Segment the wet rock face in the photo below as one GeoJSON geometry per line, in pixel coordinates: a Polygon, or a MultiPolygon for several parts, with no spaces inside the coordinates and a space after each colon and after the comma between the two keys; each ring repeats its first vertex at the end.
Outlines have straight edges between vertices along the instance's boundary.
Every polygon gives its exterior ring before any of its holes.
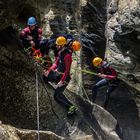
{"type": "Polygon", "coordinates": [[[44,26],[43,27],[44,31],[44,35],[50,36],[51,34],[55,34],[60,33],[58,34],[65,33],[69,33],[75,35],[76,37],[78,33],[79,36],[78,26],[79,26],[79,8],[79,0],[72,0],[74,1],[68,0],[69,1],[61,0],[59,1],[53,0],[50,3],[48,11],[46,12],[45,13],[43,21],[44,26]]]}
{"type": "MultiPolygon", "coordinates": [[[[13,17],[14,19],[15,15],[12,13],[15,13],[15,11],[12,12],[11,13],[10,15],[10,13],[10,9],[8,13],[9,6],[8,8],[9,5],[7,5],[8,3],[9,2],[7,2],[3,0],[3,1],[0,2],[0,10],[1,8],[0,13],[0,25],[1,29],[3,29],[9,25],[10,25],[12,21],[11,21],[13,17]]],[[[16,8],[13,8],[12,8],[11,11],[14,10],[16,8]]],[[[11,1],[12,2],[11,0],[9,3],[10,4],[12,5],[11,1]]],[[[14,6],[14,3],[13,4],[14,6]]]]}
{"type": "MultiPolygon", "coordinates": [[[[16,32],[14,32],[13,28],[9,27],[7,29],[0,31],[0,50],[1,54],[0,57],[0,63],[1,67],[0,72],[0,85],[3,85],[0,89],[0,117],[3,123],[9,123],[15,126],[20,128],[37,129],[36,99],[35,74],[36,68],[32,60],[22,53],[18,45],[18,41],[16,36],[16,32]]],[[[86,139],[93,140],[93,139],[97,140],[101,137],[104,139],[112,140],[112,139],[116,140],[120,139],[116,132],[117,122],[112,116],[101,108],[88,102],[86,108],[84,106],[85,102],[82,98],[71,93],[66,93],[71,101],[76,104],[77,108],[82,105],[82,112],[80,107],[77,115],[72,118],[68,118],[66,115],[67,111],[54,100],[53,96],[54,90],[48,86],[46,91],[41,80],[39,77],[39,97],[40,119],[40,130],[49,130],[68,139],[78,139],[82,140],[86,139]],[[100,113],[105,115],[105,117],[96,121],[96,127],[92,124],[93,118],[97,120],[100,115],[100,113]],[[90,107],[88,118],[90,118],[90,121],[87,121],[87,119],[83,113],[87,110],[88,107],[90,107]],[[94,112],[96,112],[96,116],[94,118],[94,112]],[[111,130],[111,135],[107,130],[111,130]],[[80,103],[76,103],[79,99],[80,103]],[[112,123],[108,123],[110,119],[112,123]],[[49,94],[50,98],[46,95],[49,94]],[[108,119],[106,124],[106,119],[108,119]],[[96,129],[97,126],[98,132],[96,129]]],[[[62,0],[60,1],[51,1],[47,3],[49,8],[48,13],[51,12],[53,13],[51,18],[44,22],[49,22],[50,26],[52,32],[57,33],[58,31],[63,32],[68,32],[78,35],[79,31],[78,24],[78,12],[76,13],[77,7],[79,3],[76,1],[66,1],[62,0]]],[[[14,2],[12,7],[14,11],[6,13],[8,15],[4,18],[8,19],[7,23],[9,24],[5,24],[5,28],[15,20],[16,19],[11,17],[11,13],[17,18],[18,22],[25,21],[27,20],[27,16],[31,16],[32,11],[36,17],[38,13],[35,13],[36,3],[32,3],[32,1],[20,3],[16,2],[20,5],[15,6],[14,2]],[[15,14],[16,9],[18,12],[15,14]],[[18,11],[16,8],[19,8],[18,11]]],[[[20,132],[18,133],[19,138],[14,135],[18,134],[11,127],[7,131],[9,134],[11,129],[15,132],[11,137],[15,139],[36,139],[36,132],[20,132]]],[[[42,133],[42,137],[47,138],[42,133]]],[[[58,139],[57,135],[54,139],[58,139]]],[[[42,3],[40,0],[40,7],[42,3]]],[[[4,137],[2,133],[2,136],[5,138],[8,134],[4,137]]],[[[47,16],[44,18],[48,18],[47,16]]]]}
{"type": "Polygon", "coordinates": [[[2,30],[6,28],[6,27],[10,25],[20,23],[20,25],[23,21],[23,23],[27,23],[26,22],[28,18],[28,17],[33,16],[37,17],[39,19],[42,12],[42,15],[44,11],[48,9],[46,8],[50,6],[48,5],[50,2],[49,0],[47,1],[42,0],[38,1],[38,0],[37,1],[31,0],[30,1],[26,0],[22,1],[18,0],[9,0],[7,1],[1,0],[0,5],[0,30],[2,30]]]}
{"type": "MultiPolygon", "coordinates": [[[[120,107],[119,112],[118,112],[116,107],[115,110],[119,113],[117,114],[113,112],[112,112],[117,118],[125,132],[124,133],[124,139],[139,139],[140,137],[139,132],[140,128],[139,123],[140,101],[140,57],[140,53],[139,42],[140,44],[139,36],[140,32],[139,28],[140,24],[140,20],[139,15],[140,15],[139,4],[140,4],[138,0],[131,0],[133,1],[125,0],[108,0],[108,19],[106,27],[106,36],[107,40],[106,53],[106,57],[109,62],[115,67],[118,72],[119,78],[123,81],[131,88],[130,92],[125,92],[123,93],[128,93],[131,95],[131,99],[127,98],[130,96],[126,96],[124,101],[122,99],[117,101],[122,101],[123,104],[118,107],[119,109],[120,107]],[[133,113],[131,114],[128,112],[123,111],[127,117],[132,115],[137,117],[136,118],[132,120],[133,124],[133,127],[129,121],[132,118],[126,117],[126,122],[121,119],[120,114],[119,116],[121,110],[126,110],[125,108],[125,104],[127,104],[127,109],[129,104],[131,109],[132,107],[133,109],[133,113]],[[130,129],[124,129],[126,128],[124,127],[128,128],[130,129]]],[[[125,86],[123,86],[123,88],[128,88],[125,86]]],[[[114,101],[114,107],[116,103],[114,101]]],[[[116,97],[118,98],[118,94],[116,97]]],[[[117,92],[120,93],[120,91],[117,92]]]]}
{"type": "Polygon", "coordinates": [[[98,55],[104,56],[104,53],[105,45],[104,45],[106,41],[105,40],[104,34],[105,30],[106,16],[106,1],[87,1],[85,5],[81,7],[81,37],[83,45],[83,47],[90,51],[91,51],[92,57],[92,58],[98,55]]]}
{"type": "Polygon", "coordinates": [[[122,79],[127,82],[130,86],[139,91],[140,91],[140,72],[139,70],[140,66],[140,62],[139,64],[140,57],[139,52],[140,54],[139,43],[140,43],[139,36],[139,24],[140,26],[139,20],[139,16],[140,12],[139,7],[139,2],[136,0],[129,1],[117,0],[112,0],[110,3],[108,13],[108,19],[106,32],[107,40],[107,47],[106,56],[108,60],[115,64],[116,69],[120,72],[121,79],[122,79]]]}
{"type": "Polygon", "coordinates": [[[26,9],[26,13],[27,13],[26,17],[24,18],[26,18],[33,12],[35,12],[35,9],[33,8],[35,4],[33,1],[27,1],[25,0],[24,2],[19,0],[14,1],[14,0],[5,1],[3,0],[0,3],[0,10],[1,8],[0,15],[0,30],[1,30],[14,23],[15,23],[15,20],[16,22],[19,15],[20,17],[20,13],[24,11],[22,10],[25,10],[26,9]],[[29,12],[27,12],[27,11],[31,11],[29,12]],[[32,6],[31,4],[32,2],[32,6]],[[26,4],[26,8],[25,7],[26,4]]]}
{"type": "MultiPolygon", "coordinates": [[[[35,81],[34,76],[35,73],[33,64],[21,51],[17,46],[18,42],[16,37],[12,28],[8,28],[1,32],[0,36],[0,49],[1,53],[0,60],[0,68],[1,66],[0,75],[0,85],[1,83],[0,94],[1,98],[0,99],[1,105],[1,109],[0,113],[3,121],[9,123],[13,125],[15,124],[20,125],[18,122],[20,119],[21,123],[24,119],[25,123],[24,129],[25,128],[26,128],[29,122],[29,124],[35,122],[31,119],[34,115],[30,112],[34,112],[35,110],[34,105],[35,107],[34,96],[35,90],[35,81]],[[17,117],[17,111],[18,113],[18,120],[17,117]],[[7,118],[12,118],[12,122],[10,119],[7,118]],[[24,62],[28,62],[30,62],[28,64],[24,62]]],[[[36,126],[32,125],[32,128],[36,126]]]]}
{"type": "MultiPolygon", "coordinates": [[[[104,0],[99,1],[99,0],[92,1],[92,0],[85,1],[83,0],[83,3],[81,3],[82,7],[81,8],[81,39],[83,47],[82,54],[82,68],[85,69],[93,70],[93,66],[92,61],[94,57],[99,56],[103,58],[104,56],[106,40],[104,34],[105,30],[106,18],[106,1],[104,0]]],[[[84,86],[90,94],[91,93],[91,89],[94,82],[93,81],[97,78],[92,75],[83,73],[83,80],[84,86]],[[87,80],[88,78],[88,82],[86,82],[87,80]]]]}
{"type": "MultiPolygon", "coordinates": [[[[9,25],[19,22],[25,22],[29,16],[35,16],[43,22],[44,35],[50,35],[50,33],[72,33],[77,39],[79,35],[83,45],[83,51],[82,55],[83,59],[83,67],[87,69],[87,67],[92,69],[92,58],[98,55],[103,57],[104,55],[106,40],[104,36],[106,20],[106,0],[95,0],[97,1],[89,0],[62,0],[58,1],[54,0],[27,1],[15,1],[11,0],[6,2],[3,0],[0,4],[2,11],[0,17],[0,30],[2,30],[9,25]]],[[[17,38],[4,31],[5,33],[1,35],[0,50],[1,54],[0,59],[1,68],[0,73],[1,77],[0,84],[2,87],[0,90],[1,116],[5,123],[9,123],[15,126],[25,128],[36,129],[36,106],[35,83],[35,70],[32,62],[27,59],[18,49],[17,42],[11,42],[17,38]]],[[[108,0],[108,20],[106,28],[107,46],[106,56],[109,61],[116,65],[116,69],[118,70],[120,78],[134,88],[139,92],[139,37],[139,12],[138,1],[134,0],[129,1],[123,0],[108,0]]],[[[60,118],[58,119],[52,110],[49,99],[43,87],[41,87],[39,95],[40,103],[40,128],[44,130],[48,129],[65,137],[69,136],[74,139],[78,138],[83,139],[89,138],[90,139],[109,139],[119,139],[115,132],[116,128],[116,120],[113,119],[110,125],[110,115],[106,114],[104,118],[98,118],[105,112],[93,106],[93,109],[89,103],[86,107],[87,103],[83,103],[83,100],[77,100],[77,105],[81,111],[73,120],[66,118],[66,111],[53,100],[53,90],[50,90],[51,98],[53,102],[53,108],[60,118]],[[110,135],[107,130],[110,130],[114,132],[110,135]],[[115,134],[115,138],[112,136],[115,134]]],[[[131,124],[132,120],[137,128],[139,129],[137,108],[131,98],[126,100],[126,96],[122,92],[121,97],[117,99],[119,90],[113,96],[115,100],[111,100],[111,105],[114,110],[111,112],[123,125],[125,138],[129,138],[129,134],[135,140],[138,132],[131,124]],[[126,118],[125,123],[119,118],[123,113],[128,116],[133,116],[133,113],[136,113],[134,119],[138,119],[135,122],[131,119],[126,118]],[[133,106],[135,111],[135,112],[129,114],[128,108],[133,106]],[[126,125],[129,120],[130,125],[126,125]],[[129,129],[124,129],[130,126],[129,129]],[[123,98],[122,102],[119,101],[123,98]]],[[[84,84],[85,88],[90,90],[91,94],[91,87],[96,77],[92,77],[91,75],[84,75],[83,78],[85,83],[88,78],[88,84],[84,84]]],[[[139,94],[135,94],[138,105],[139,105],[139,94]]],[[[126,85],[120,88],[121,92],[124,87],[127,89],[126,85]]],[[[30,139],[30,134],[26,137],[30,139]]],[[[130,92],[124,91],[125,93],[130,92]]]]}
{"type": "MultiPolygon", "coordinates": [[[[38,135],[37,131],[31,130],[24,130],[18,129],[9,125],[6,125],[0,124],[0,138],[4,140],[29,140],[29,139],[32,140],[38,139],[38,135]]],[[[47,137],[47,140],[64,140],[64,138],[57,135],[49,131],[40,131],[39,138],[42,140],[46,140],[47,137]]]]}

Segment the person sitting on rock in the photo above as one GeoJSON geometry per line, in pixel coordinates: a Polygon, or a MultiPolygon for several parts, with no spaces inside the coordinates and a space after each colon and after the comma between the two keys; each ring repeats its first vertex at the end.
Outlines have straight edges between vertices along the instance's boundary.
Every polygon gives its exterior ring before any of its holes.
{"type": "Polygon", "coordinates": [[[37,22],[35,17],[29,17],[27,23],[27,27],[22,30],[20,34],[20,39],[25,50],[26,49],[31,48],[33,52],[34,52],[34,51],[39,49],[39,44],[42,38],[42,29],[37,26],[37,22]]]}
{"type": "Polygon", "coordinates": [[[61,36],[56,39],[56,46],[58,50],[59,51],[58,56],[55,62],[49,70],[44,70],[44,73],[43,78],[46,83],[49,81],[57,83],[54,94],[54,98],[57,102],[65,107],[68,111],[67,116],[75,114],[76,110],[76,107],[65,97],[63,93],[71,78],[70,76],[70,72],[72,61],[72,53],[71,49],[67,46],[67,39],[63,36],[61,36]]]}
{"type": "Polygon", "coordinates": [[[113,92],[116,87],[117,87],[118,81],[117,77],[117,73],[114,68],[111,67],[110,64],[105,61],[104,61],[99,57],[95,57],[93,60],[93,64],[94,66],[99,68],[101,72],[101,73],[98,74],[98,76],[102,78],[100,81],[98,81],[94,86],[93,84],[92,91],[92,99],[94,103],[97,95],[97,93],[98,89],[104,86],[107,86],[107,90],[105,94],[104,107],[104,108],[108,108],[107,107],[109,100],[109,99],[111,92],[113,92]]]}

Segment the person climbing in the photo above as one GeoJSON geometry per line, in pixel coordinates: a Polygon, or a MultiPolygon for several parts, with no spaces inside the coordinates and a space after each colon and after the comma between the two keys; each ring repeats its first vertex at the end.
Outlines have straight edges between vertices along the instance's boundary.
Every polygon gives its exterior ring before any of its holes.
{"type": "Polygon", "coordinates": [[[97,93],[98,89],[104,86],[107,86],[107,89],[105,94],[104,107],[106,110],[109,100],[110,94],[114,91],[118,84],[117,72],[116,72],[114,68],[111,67],[109,63],[106,63],[108,62],[104,60],[103,62],[102,58],[98,57],[95,57],[92,62],[93,62],[93,64],[94,66],[99,68],[101,72],[101,73],[98,74],[98,76],[102,78],[102,79],[98,81],[94,86],[93,84],[92,91],[92,99],[94,103],[97,95],[97,93]]]}
{"type": "Polygon", "coordinates": [[[27,49],[31,47],[32,51],[34,52],[34,51],[39,49],[39,44],[42,38],[42,29],[37,26],[37,22],[35,17],[29,17],[27,23],[27,27],[23,29],[20,33],[20,37],[19,37],[24,48],[25,49],[27,49]]]}
{"type": "Polygon", "coordinates": [[[44,70],[43,80],[44,80],[46,84],[48,81],[55,82],[57,83],[56,88],[54,94],[54,98],[57,102],[65,107],[68,111],[67,115],[69,116],[75,114],[76,110],[76,107],[67,99],[63,93],[71,78],[70,75],[70,70],[72,62],[72,54],[71,50],[67,47],[67,41],[65,37],[63,36],[61,36],[56,39],[56,46],[59,51],[58,56],[55,62],[49,70],[44,70]]]}

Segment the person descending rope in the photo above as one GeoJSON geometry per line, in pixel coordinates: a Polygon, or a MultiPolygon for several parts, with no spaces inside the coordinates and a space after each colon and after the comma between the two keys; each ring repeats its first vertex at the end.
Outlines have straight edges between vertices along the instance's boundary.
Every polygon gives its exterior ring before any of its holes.
{"type": "Polygon", "coordinates": [[[49,56],[49,51],[52,50],[53,50],[54,54],[55,61],[57,58],[59,50],[57,49],[56,38],[61,37],[59,38],[64,37],[61,39],[63,44],[64,39],[63,41],[63,38],[66,38],[66,42],[67,48],[68,46],[71,50],[72,51],[79,51],[79,50],[81,46],[79,41],[74,41],[74,37],[73,39],[72,35],[66,34],[61,34],[63,35],[57,34],[59,35],[51,36],[50,39],[43,39],[40,43],[40,50],[43,57],[41,57],[45,60],[48,60],[45,62],[44,60],[44,65],[45,65],[49,68],[52,64],[52,59],[50,58],[54,58],[49,56]]]}
{"type": "Polygon", "coordinates": [[[107,86],[107,90],[105,96],[104,104],[104,108],[106,109],[108,104],[110,95],[113,90],[114,92],[114,90],[117,86],[118,84],[117,73],[110,65],[110,64],[105,61],[104,61],[99,57],[95,57],[93,60],[93,64],[94,66],[99,68],[101,72],[101,73],[98,74],[98,76],[102,78],[100,81],[98,81],[94,86],[93,84],[92,91],[92,99],[94,103],[97,95],[97,93],[98,89],[104,86],[107,86]]]}
{"type": "Polygon", "coordinates": [[[70,75],[70,70],[72,62],[72,52],[67,45],[67,41],[65,37],[61,36],[56,39],[56,46],[59,51],[58,56],[55,62],[49,70],[44,70],[44,73],[43,78],[46,84],[49,81],[58,83],[57,84],[56,87],[54,94],[54,98],[57,102],[65,107],[68,111],[67,115],[69,116],[75,114],[76,110],[76,107],[65,97],[63,93],[71,78],[70,75]]]}
{"type": "Polygon", "coordinates": [[[34,51],[39,49],[39,44],[42,38],[42,29],[37,26],[37,22],[35,17],[29,17],[27,23],[27,27],[23,29],[20,33],[20,36],[19,37],[24,48],[25,49],[31,48],[33,54],[34,52],[34,51]]]}

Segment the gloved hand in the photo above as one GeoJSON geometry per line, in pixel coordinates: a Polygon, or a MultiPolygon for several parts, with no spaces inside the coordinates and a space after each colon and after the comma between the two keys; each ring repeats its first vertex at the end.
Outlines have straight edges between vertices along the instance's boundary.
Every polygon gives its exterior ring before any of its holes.
{"type": "Polygon", "coordinates": [[[106,75],[104,74],[99,73],[98,76],[102,78],[106,78],[106,75]]]}
{"type": "Polygon", "coordinates": [[[63,81],[59,81],[57,85],[56,84],[56,88],[61,87],[64,85],[65,85],[63,81]]]}

